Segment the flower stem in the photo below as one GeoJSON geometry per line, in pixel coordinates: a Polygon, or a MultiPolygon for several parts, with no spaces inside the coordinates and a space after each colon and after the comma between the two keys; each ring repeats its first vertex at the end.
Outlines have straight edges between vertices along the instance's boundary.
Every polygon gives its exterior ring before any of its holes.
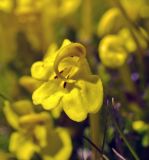
{"type": "Polygon", "coordinates": [[[123,66],[119,68],[119,72],[123,82],[126,88],[126,90],[134,94],[136,94],[136,89],[134,84],[131,78],[131,74],[129,68],[127,64],[124,64],[123,66]]]}
{"type": "Polygon", "coordinates": [[[108,111],[110,111],[109,115],[111,116],[111,119],[116,129],[124,142],[128,148],[130,152],[134,158],[136,160],[140,160],[134,149],[132,147],[126,138],[124,134],[119,126],[119,125],[116,119],[114,113],[115,115],[115,109],[114,111],[115,105],[113,97],[112,100],[112,108],[108,111]]]}
{"type": "Polygon", "coordinates": [[[118,124],[114,118],[113,117],[113,122],[118,132],[126,145],[131,153],[135,160],[139,160],[139,158],[135,151],[134,150],[129,143],[125,137],[125,136],[121,130],[118,124]]]}
{"type": "MultiPolygon", "coordinates": [[[[100,119],[99,112],[95,114],[91,114],[89,115],[90,125],[90,130],[91,138],[92,142],[98,147],[101,146],[102,142],[102,138],[100,138],[104,136],[101,135],[102,133],[99,122],[100,122],[100,119]]],[[[100,152],[96,152],[98,151],[94,149],[96,148],[92,148],[93,154],[93,159],[99,159],[103,156],[100,154],[98,153],[100,152]]]]}
{"type": "Polygon", "coordinates": [[[90,41],[92,37],[92,1],[90,0],[83,0],[82,13],[82,25],[81,36],[81,40],[85,42],[90,42],[90,41]]]}
{"type": "Polygon", "coordinates": [[[102,150],[95,145],[90,139],[84,136],[82,137],[88,142],[100,153],[101,153],[101,158],[103,158],[103,160],[109,160],[109,158],[104,154],[103,154],[102,150]]]}

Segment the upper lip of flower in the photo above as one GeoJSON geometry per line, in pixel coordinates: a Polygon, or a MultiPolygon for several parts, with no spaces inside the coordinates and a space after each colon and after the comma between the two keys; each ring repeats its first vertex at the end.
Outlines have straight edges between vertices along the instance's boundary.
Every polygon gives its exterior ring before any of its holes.
{"type": "Polygon", "coordinates": [[[75,80],[73,79],[71,79],[71,72],[73,67],[68,68],[68,75],[67,73],[65,77],[62,73],[65,70],[61,71],[59,71],[59,66],[63,59],[64,60],[66,58],[70,57],[74,58],[72,57],[77,57],[79,58],[78,61],[82,61],[80,60],[85,57],[86,53],[86,50],[84,46],[78,43],[73,43],[71,44],[70,44],[66,46],[59,50],[59,51],[55,59],[54,64],[54,70],[56,74],[56,76],[63,80],[63,81],[71,83],[75,82],[75,80]]]}

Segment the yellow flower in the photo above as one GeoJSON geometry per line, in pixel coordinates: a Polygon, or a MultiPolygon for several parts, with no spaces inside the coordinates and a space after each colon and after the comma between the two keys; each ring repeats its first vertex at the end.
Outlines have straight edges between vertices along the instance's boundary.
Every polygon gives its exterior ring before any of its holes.
{"type": "Polygon", "coordinates": [[[110,9],[104,13],[100,20],[98,24],[97,32],[99,36],[102,36],[107,34],[116,33],[118,32],[120,28],[124,26],[124,20],[119,10],[120,9],[114,8],[112,8],[110,9]]]}
{"type": "Polygon", "coordinates": [[[47,16],[52,19],[59,18],[69,15],[75,11],[79,6],[81,2],[81,0],[67,0],[69,1],[61,0],[35,0],[37,1],[31,0],[17,0],[17,6],[16,11],[17,15],[22,16],[32,16],[32,18],[37,14],[41,14],[46,13],[46,17],[47,16]],[[60,13],[62,14],[59,14],[60,13]]]}
{"type": "Polygon", "coordinates": [[[1,0],[0,3],[0,10],[5,11],[3,12],[10,13],[12,11],[14,3],[13,0],[1,0]]]}
{"type": "Polygon", "coordinates": [[[101,41],[99,45],[98,52],[99,50],[99,56],[103,64],[108,67],[113,68],[119,67],[123,65],[125,62],[127,58],[128,53],[127,52],[127,48],[126,50],[124,42],[122,38],[123,37],[121,37],[117,35],[108,35],[104,37],[101,41]]]}
{"type": "Polygon", "coordinates": [[[149,130],[149,127],[144,121],[140,120],[136,120],[138,121],[134,121],[132,125],[133,129],[138,132],[142,132],[147,131],[149,130]]]}
{"type": "Polygon", "coordinates": [[[43,158],[43,160],[61,160],[59,159],[67,160],[69,159],[72,151],[72,144],[70,139],[70,135],[69,135],[67,130],[63,128],[59,127],[55,129],[55,131],[50,134],[49,134],[47,139],[48,143],[47,147],[43,148],[43,151],[42,149],[41,154],[43,158]]]}
{"type": "Polygon", "coordinates": [[[20,22],[24,24],[25,22],[25,28],[22,24],[23,31],[27,37],[28,40],[34,49],[38,50],[42,50],[43,51],[47,50],[49,43],[51,43],[55,42],[57,32],[54,27],[57,22],[59,25],[59,20],[68,17],[72,18],[71,14],[75,12],[78,8],[80,6],[81,0],[31,0],[17,0],[15,12],[19,21],[20,22]]]}
{"type": "Polygon", "coordinates": [[[54,128],[49,113],[45,112],[40,112],[42,113],[34,113],[22,116],[19,120],[19,123],[20,127],[18,131],[14,132],[11,136],[10,141],[9,150],[16,155],[18,159],[28,160],[32,158],[32,157],[35,152],[39,154],[44,159],[48,159],[57,160],[61,159],[68,160],[71,154],[72,150],[71,138],[65,128],[54,128]]]}
{"type": "Polygon", "coordinates": [[[142,136],[142,141],[141,139],[142,144],[144,147],[148,147],[149,145],[149,125],[145,122],[141,120],[137,120],[132,123],[132,128],[137,132],[142,135],[141,138],[142,136]]]}
{"type": "Polygon", "coordinates": [[[32,93],[34,90],[40,86],[41,82],[40,82],[29,76],[22,76],[19,80],[19,84],[25,88],[27,90],[32,93]]]}
{"type": "Polygon", "coordinates": [[[39,152],[39,147],[37,146],[33,143],[32,142],[30,137],[27,137],[23,134],[18,132],[14,132],[14,134],[13,132],[10,138],[9,151],[13,153],[18,159],[25,160],[30,160],[35,152],[39,152]]]}
{"type": "Polygon", "coordinates": [[[125,28],[124,28],[120,30],[118,34],[123,40],[124,44],[124,45],[127,49],[129,52],[134,52],[137,48],[136,43],[135,43],[133,38],[132,37],[131,33],[130,33],[129,29],[125,28]]]}
{"type": "MultiPolygon", "coordinates": [[[[118,34],[123,40],[124,41],[124,45],[129,52],[135,52],[137,50],[137,46],[136,43],[132,37],[131,33],[130,33],[129,29],[125,28],[124,28],[120,30],[118,34]]],[[[140,35],[138,32],[134,32],[134,34],[135,34],[138,41],[141,47],[145,49],[147,48],[147,41],[145,41],[149,38],[147,38],[147,34],[145,30],[143,28],[139,28],[140,32],[140,35]]]]}
{"type": "Polygon", "coordinates": [[[4,109],[3,108],[4,112],[6,118],[8,122],[13,128],[18,129],[19,127],[19,122],[18,122],[20,117],[23,115],[33,113],[33,107],[30,101],[26,100],[22,100],[18,101],[14,103],[11,104],[10,102],[6,101],[5,100],[4,109]]]}
{"type": "MultiPolygon", "coordinates": [[[[25,117],[29,115],[34,115],[33,106],[31,102],[27,100],[21,100],[11,104],[10,102],[6,101],[4,107],[4,113],[8,122],[13,128],[18,130],[18,132],[16,132],[11,135],[9,147],[10,152],[15,153],[18,159],[29,160],[35,152],[39,151],[39,147],[35,145],[35,144],[31,142],[30,133],[31,135],[32,127],[34,125],[24,125],[24,121],[22,122],[23,117],[25,117]],[[28,131],[29,133],[26,132],[28,131]],[[23,130],[22,128],[23,126],[23,130]]],[[[37,117],[36,120],[33,116],[32,121],[29,122],[32,124],[36,121],[37,121],[37,117]]],[[[40,115],[40,120],[44,118],[43,113],[41,118],[41,116],[40,115]]]]}
{"type": "Polygon", "coordinates": [[[16,2],[17,6],[15,12],[17,16],[19,16],[21,22],[22,20],[22,22],[27,20],[28,21],[32,21],[36,20],[36,18],[37,14],[38,14],[42,11],[43,5],[43,1],[39,0],[34,1],[32,0],[17,0],[17,4],[16,2]]]}
{"type": "Polygon", "coordinates": [[[18,159],[28,160],[31,159],[34,153],[39,153],[40,149],[44,144],[45,147],[46,139],[46,126],[50,125],[49,126],[51,127],[49,114],[45,112],[42,112],[37,114],[35,113],[28,114],[20,117],[18,120],[19,127],[17,131],[13,133],[12,134],[10,138],[9,150],[16,155],[18,159]]]}
{"type": "Polygon", "coordinates": [[[42,9],[42,7],[44,0],[43,1],[39,0],[33,1],[35,0],[17,0],[17,7],[16,11],[21,12],[19,13],[24,13],[33,12],[34,11],[35,12],[41,9],[42,9]]]}
{"type": "Polygon", "coordinates": [[[50,4],[50,9],[49,11],[47,7],[47,9],[50,16],[51,15],[56,18],[61,18],[67,16],[68,16],[75,11],[76,11],[79,6],[81,2],[81,0],[66,0],[68,1],[64,0],[52,0],[54,1],[50,1],[49,6],[50,4]],[[59,14],[60,13],[62,14],[59,14]]]}
{"type": "Polygon", "coordinates": [[[142,18],[142,11],[146,5],[147,6],[148,6],[148,2],[145,0],[136,0],[134,4],[134,1],[132,0],[127,1],[129,0],[121,0],[121,2],[123,6],[127,13],[133,21],[136,21],[140,18],[142,18]]]}
{"type": "Polygon", "coordinates": [[[88,63],[86,59],[86,51],[83,45],[76,43],[72,43],[68,40],[65,40],[60,49],[48,55],[43,61],[35,62],[32,67],[31,71],[33,78],[34,78],[44,82],[38,89],[34,91],[32,98],[35,105],[40,104],[46,109],[51,109],[62,106],[66,114],[73,120],[78,122],[84,120],[87,116],[88,113],[96,113],[100,108],[102,104],[103,98],[103,90],[102,83],[99,77],[91,73],[88,63]]]}

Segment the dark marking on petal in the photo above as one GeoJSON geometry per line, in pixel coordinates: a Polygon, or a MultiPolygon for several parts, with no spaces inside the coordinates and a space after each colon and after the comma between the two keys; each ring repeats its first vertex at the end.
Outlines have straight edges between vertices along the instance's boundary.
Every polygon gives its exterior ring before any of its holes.
{"type": "Polygon", "coordinates": [[[64,82],[63,87],[66,88],[66,84],[68,83],[64,82]]]}

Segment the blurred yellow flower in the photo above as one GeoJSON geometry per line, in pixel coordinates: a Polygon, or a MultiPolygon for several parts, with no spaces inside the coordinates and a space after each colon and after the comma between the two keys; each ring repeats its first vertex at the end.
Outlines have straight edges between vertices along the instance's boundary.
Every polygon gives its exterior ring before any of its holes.
{"type": "Polygon", "coordinates": [[[126,50],[124,42],[122,38],[123,37],[121,37],[117,35],[108,35],[104,37],[101,41],[99,45],[98,52],[99,52],[99,56],[103,64],[108,67],[113,68],[114,68],[122,66],[125,62],[127,58],[128,53],[127,52],[127,48],[126,50]]]}
{"type": "Polygon", "coordinates": [[[73,43],[68,40],[64,40],[64,41],[60,49],[50,54],[42,61],[35,62],[32,67],[31,71],[33,78],[37,79],[43,82],[43,83],[38,89],[34,91],[32,98],[33,98],[33,103],[37,105],[37,104],[41,104],[45,109],[51,109],[62,106],[64,110],[68,117],[75,121],[82,121],[86,118],[88,113],[96,113],[100,108],[102,104],[103,98],[103,90],[102,83],[99,77],[91,73],[88,63],[86,59],[86,51],[83,45],[77,43],[73,43]]]}
{"type": "Polygon", "coordinates": [[[70,158],[70,157],[72,150],[72,144],[70,139],[70,135],[69,135],[67,130],[63,128],[59,127],[55,129],[56,130],[50,133],[52,134],[49,134],[47,140],[48,144],[47,147],[43,148],[43,151],[42,149],[41,154],[43,158],[43,160],[58,160],[62,159],[65,160],[69,160],[70,158]]]}
{"type": "Polygon", "coordinates": [[[33,16],[36,16],[36,14],[40,14],[41,15],[46,13],[46,17],[47,16],[51,19],[59,18],[67,16],[74,12],[79,6],[81,2],[81,0],[66,0],[68,1],[62,0],[35,0],[37,1],[31,0],[17,0],[17,4],[16,13],[18,16],[32,16],[33,19],[34,20],[33,16]],[[62,14],[59,14],[60,13],[62,14]]]}
{"type": "Polygon", "coordinates": [[[127,13],[133,21],[136,21],[144,16],[143,15],[142,13],[144,13],[143,10],[147,5],[148,7],[149,2],[148,4],[148,1],[144,0],[135,0],[135,4],[133,0],[121,0],[121,2],[127,13]]]}
{"type": "Polygon", "coordinates": [[[136,120],[138,121],[134,121],[132,125],[133,129],[138,132],[143,132],[148,130],[149,132],[149,125],[147,125],[144,121],[140,120],[136,120]]]}
{"type": "Polygon", "coordinates": [[[32,93],[35,89],[39,87],[41,83],[40,81],[36,80],[33,78],[29,76],[22,76],[19,80],[19,84],[27,90],[32,93]]]}
{"type": "Polygon", "coordinates": [[[124,20],[119,10],[120,9],[114,8],[112,8],[110,9],[104,13],[100,20],[98,24],[97,32],[99,36],[103,36],[108,34],[117,33],[119,30],[120,29],[124,26],[125,22],[124,24],[124,20]]]}
{"type": "MultiPolygon", "coordinates": [[[[20,24],[26,24],[25,26],[23,25],[21,27],[27,38],[31,44],[34,49],[43,51],[47,50],[49,43],[51,43],[55,42],[55,35],[57,35],[57,34],[54,28],[59,22],[59,20],[66,18],[71,17],[72,14],[77,10],[81,3],[81,0],[35,0],[37,1],[31,0],[17,0],[15,12],[18,20],[20,24]]],[[[65,25],[67,24],[63,24],[61,25],[65,25]]]]}
{"type": "MultiPolygon", "coordinates": [[[[136,43],[133,38],[129,30],[130,29],[124,28],[120,30],[118,34],[123,40],[125,42],[124,45],[128,51],[129,52],[135,52],[137,50],[137,46],[136,43]]],[[[135,34],[138,41],[141,47],[145,49],[146,47],[147,49],[147,40],[146,42],[147,38],[147,34],[146,32],[143,28],[139,28],[141,34],[137,33],[139,32],[134,32],[134,34],[135,34]]]]}
{"type": "Polygon", "coordinates": [[[40,149],[40,148],[33,143],[32,142],[31,138],[28,135],[28,137],[23,134],[24,133],[15,132],[13,133],[12,134],[10,138],[9,151],[13,153],[18,159],[26,160],[30,160],[35,152],[38,153],[40,149]]]}
{"type": "Polygon", "coordinates": [[[18,101],[14,103],[10,103],[9,101],[5,101],[4,107],[3,110],[6,118],[8,122],[13,128],[18,129],[19,127],[19,120],[22,115],[33,113],[33,106],[31,102],[27,100],[21,100],[19,101],[18,101]]]}
{"type": "Polygon", "coordinates": [[[137,120],[132,123],[132,128],[137,132],[142,135],[141,137],[142,141],[141,139],[142,144],[144,147],[148,147],[149,145],[149,127],[148,123],[145,122],[141,120],[137,120]]]}
{"type": "MultiPolygon", "coordinates": [[[[129,30],[128,23],[125,18],[124,16],[118,8],[113,7],[105,12],[101,18],[98,24],[97,32],[99,36],[103,36],[109,34],[118,34],[116,33],[120,32],[120,34],[124,39],[126,43],[126,47],[128,47],[131,52],[137,49],[137,47],[135,41],[134,41],[130,31],[129,30]],[[127,26],[128,28],[128,29],[126,28],[127,26]],[[127,41],[128,39],[128,43],[127,41]]],[[[149,4],[147,1],[143,0],[136,0],[135,4],[133,0],[121,0],[122,5],[124,8],[130,19],[132,22],[133,24],[133,20],[137,25],[137,21],[141,21],[142,20],[143,22],[144,23],[143,19],[140,18],[146,17],[147,17],[147,8],[149,8],[149,4]],[[133,4],[133,9],[132,7],[133,4]]],[[[147,46],[146,38],[147,40],[148,38],[147,33],[144,29],[140,28],[137,28],[141,31],[139,33],[135,28],[133,31],[137,39],[142,47],[142,48],[146,48],[147,46]]]]}
{"type": "Polygon", "coordinates": [[[72,151],[72,147],[70,135],[68,133],[65,128],[54,128],[49,113],[45,112],[40,112],[42,113],[33,113],[26,115],[22,116],[19,120],[19,124],[20,126],[19,130],[15,132],[11,135],[10,140],[9,150],[16,155],[18,159],[29,160],[31,159],[34,153],[38,153],[42,158],[46,160],[47,159],[57,160],[61,159],[68,160],[70,156],[72,151]]]}
{"type": "Polygon", "coordinates": [[[0,10],[5,12],[6,13],[10,13],[11,12],[13,8],[14,2],[13,0],[0,0],[0,10]]]}
{"type": "Polygon", "coordinates": [[[45,126],[49,124],[49,126],[51,126],[50,121],[49,114],[45,112],[38,113],[40,114],[33,113],[22,116],[18,119],[19,129],[11,135],[10,139],[9,150],[16,155],[18,159],[29,160],[30,160],[35,152],[39,154],[40,148],[45,142],[46,131],[45,126]],[[38,129],[38,132],[35,131],[38,129]],[[43,133],[44,131],[44,135],[43,133]]]}
{"type": "Polygon", "coordinates": [[[137,47],[135,41],[134,43],[134,39],[133,39],[131,34],[129,30],[130,29],[124,28],[120,30],[118,34],[123,40],[124,44],[124,45],[129,52],[133,52],[136,51],[137,47]]]}
{"type": "MultiPolygon", "coordinates": [[[[99,56],[103,64],[108,67],[112,68],[116,68],[122,66],[125,62],[128,56],[128,53],[135,53],[136,49],[137,51],[137,47],[136,43],[133,38],[128,28],[123,28],[122,29],[121,28],[117,34],[111,34],[104,36],[102,40],[101,40],[98,48],[99,56]]],[[[138,40],[141,47],[145,49],[147,46],[147,42],[145,39],[145,37],[147,37],[145,30],[144,31],[141,27],[140,29],[141,34],[142,32],[142,36],[135,32],[134,33],[136,36],[138,40]]]]}
{"type": "Polygon", "coordinates": [[[49,2],[50,10],[48,11],[50,15],[53,15],[53,17],[61,18],[67,16],[68,16],[75,11],[76,11],[76,10],[79,6],[81,4],[81,0],[66,0],[68,1],[64,0],[50,0],[49,2]],[[62,14],[59,14],[60,13],[62,14]]]}
{"type": "Polygon", "coordinates": [[[21,100],[11,104],[7,101],[5,102],[4,111],[7,120],[11,126],[17,130],[18,131],[13,132],[10,138],[9,151],[14,154],[15,154],[18,159],[25,160],[30,160],[32,157],[34,153],[39,153],[45,160],[48,159],[57,160],[61,159],[68,160],[70,156],[72,151],[72,147],[71,140],[70,136],[66,129],[62,128],[54,128],[51,117],[50,116],[48,112],[44,112],[38,113],[33,112],[33,108],[31,103],[29,101],[25,100],[21,100]]]}
{"type": "Polygon", "coordinates": [[[36,17],[42,10],[43,6],[44,2],[43,4],[44,1],[38,0],[35,1],[31,0],[17,0],[17,3],[16,1],[17,6],[15,10],[16,15],[19,16],[20,20],[20,21],[24,22],[22,21],[26,21],[26,20],[31,22],[32,21],[36,20],[37,17],[36,17]]]}

